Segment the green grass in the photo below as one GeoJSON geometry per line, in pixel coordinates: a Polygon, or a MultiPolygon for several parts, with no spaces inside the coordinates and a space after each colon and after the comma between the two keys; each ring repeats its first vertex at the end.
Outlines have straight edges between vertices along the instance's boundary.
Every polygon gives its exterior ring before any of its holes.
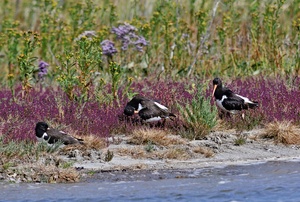
{"type": "Polygon", "coordinates": [[[105,154],[104,161],[107,162],[111,161],[113,159],[114,155],[114,153],[112,151],[108,150],[107,151],[105,154]]]}
{"type": "Polygon", "coordinates": [[[57,151],[59,143],[57,147],[50,147],[45,144],[37,144],[33,142],[27,141],[20,141],[16,142],[12,140],[8,142],[3,142],[3,135],[0,139],[0,172],[4,178],[4,180],[7,180],[11,182],[46,182],[50,183],[63,182],[73,182],[79,180],[79,175],[72,166],[73,166],[73,162],[69,161],[69,162],[64,161],[57,158],[57,153],[53,153],[57,151]]]}
{"type": "Polygon", "coordinates": [[[190,104],[177,104],[177,106],[180,112],[181,117],[184,122],[185,130],[181,132],[181,135],[190,139],[200,139],[207,135],[210,131],[217,123],[217,110],[215,106],[211,106],[209,98],[205,98],[203,95],[203,87],[199,84],[198,88],[195,93],[196,95],[195,96],[192,100],[190,104]]]}
{"type": "Polygon", "coordinates": [[[237,136],[237,137],[234,142],[234,145],[239,146],[246,144],[246,137],[245,137],[241,135],[237,136]]]}
{"type": "Polygon", "coordinates": [[[101,0],[91,1],[63,1],[53,0],[31,1],[27,0],[19,1],[4,1],[0,2],[0,13],[2,25],[0,29],[0,68],[3,73],[0,79],[1,83],[12,88],[17,83],[21,82],[25,92],[30,90],[38,81],[36,75],[38,59],[42,59],[50,64],[46,83],[56,84],[61,86],[68,94],[70,98],[76,97],[82,101],[86,100],[91,92],[93,82],[112,83],[112,97],[116,99],[116,92],[118,87],[126,84],[129,77],[140,79],[147,76],[177,79],[193,76],[205,78],[220,75],[229,77],[261,75],[300,74],[300,56],[297,42],[300,38],[299,30],[300,24],[299,11],[300,13],[300,2],[289,0],[268,0],[259,1],[253,0],[199,1],[193,0],[185,1],[181,0],[177,1],[156,0],[150,1],[132,1],[128,0],[120,1],[101,0]],[[125,22],[129,23],[137,28],[137,33],[145,37],[149,44],[142,52],[138,52],[132,48],[125,51],[121,50],[121,42],[111,32],[111,28],[125,22]],[[118,53],[114,56],[114,60],[122,75],[117,77],[111,74],[111,69],[102,56],[100,44],[104,39],[109,39],[115,42],[118,53]],[[89,30],[96,30],[96,36],[91,41],[85,37],[76,40],[80,34],[89,30]],[[81,90],[80,96],[74,94],[77,87],[81,90]]]}
{"type": "Polygon", "coordinates": [[[21,160],[21,159],[30,161],[33,160],[38,160],[40,156],[41,156],[47,153],[52,153],[57,152],[60,145],[61,144],[55,144],[54,146],[50,147],[45,143],[43,143],[37,144],[31,141],[19,141],[9,140],[8,142],[4,142],[4,136],[0,137],[0,155],[1,159],[4,163],[18,159],[21,160]]]}

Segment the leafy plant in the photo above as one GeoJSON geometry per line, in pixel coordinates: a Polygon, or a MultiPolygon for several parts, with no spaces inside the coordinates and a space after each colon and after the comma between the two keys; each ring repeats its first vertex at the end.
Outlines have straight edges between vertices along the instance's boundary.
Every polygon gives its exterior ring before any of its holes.
{"type": "Polygon", "coordinates": [[[152,141],[149,140],[147,144],[144,148],[146,152],[150,152],[154,151],[155,147],[155,146],[152,141]]]}
{"type": "Polygon", "coordinates": [[[22,39],[23,45],[19,55],[18,56],[18,63],[20,70],[20,79],[22,83],[22,87],[26,94],[28,94],[30,89],[32,88],[33,79],[33,75],[36,69],[34,63],[37,59],[38,58],[33,56],[34,50],[38,47],[40,43],[39,41],[39,37],[38,33],[34,33],[31,31],[27,31],[29,32],[23,32],[21,39],[22,39]]]}
{"type": "Polygon", "coordinates": [[[111,160],[113,159],[114,153],[112,151],[108,150],[107,151],[105,155],[104,160],[106,162],[112,161],[111,160]]]}
{"type": "Polygon", "coordinates": [[[179,110],[181,117],[182,118],[184,122],[185,130],[181,135],[186,136],[190,139],[200,139],[202,138],[209,133],[212,128],[217,124],[216,118],[217,116],[217,112],[216,108],[211,106],[209,99],[204,97],[203,94],[203,88],[200,84],[197,89],[197,92],[195,92],[195,96],[191,101],[191,102],[184,105],[178,103],[177,106],[179,110]]]}
{"type": "Polygon", "coordinates": [[[234,145],[239,146],[246,144],[246,137],[245,137],[242,135],[238,135],[236,139],[234,141],[234,145]]]}

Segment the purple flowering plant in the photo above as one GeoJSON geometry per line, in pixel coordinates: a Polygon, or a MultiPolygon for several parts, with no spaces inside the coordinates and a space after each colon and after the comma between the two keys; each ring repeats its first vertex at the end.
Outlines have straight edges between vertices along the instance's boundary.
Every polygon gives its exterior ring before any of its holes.
{"type": "MultiPolygon", "coordinates": [[[[128,50],[129,46],[134,46],[136,51],[143,52],[143,47],[148,45],[148,43],[143,36],[137,35],[136,33],[137,29],[133,26],[127,23],[122,24],[124,25],[120,25],[117,27],[113,27],[111,30],[112,33],[116,35],[116,39],[121,42],[121,51],[117,51],[117,50],[113,41],[107,39],[102,41],[100,45],[101,45],[102,49],[102,54],[106,56],[112,83],[111,87],[112,93],[114,99],[117,99],[117,90],[121,82],[122,70],[123,69],[120,64],[119,64],[113,59],[113,55],[117,54],[116,53],[128,50]]],[[[127,84],[128,86],[132,83],[128,82],[127,84]]],[[[128,89],[129,87],[130,86],[125,87],[128,89]]]]}
{"type": "Polygon", "coordinates": [[[49,64],[44,61],[41,60],[39,63],[38,68],[39,66],[38,74],[38,78],[39,80],[43,80],[45,75],[47,75],[48,71],[49,64]]]}
{"type": "MultiPolygon", "coordinates": [[[[276,121],[290,121],[295,124],[300,124],[300,109],[297,104],[300,103],[300,93],[299,84],[300,80],[298,76],[294,81],[294,83],[292,86],[288,86],[286,80],[280,77],[271,78],[257,77],[251,77],[244,79],[236,79],[227,84],[225,80],[224,84],[236,93],[252,99],[253,100],[259,102],[259,107],[253,110],[245,111],[245,120],[243,120],[238,116],[232,116],[229,118],[224,118],[230,127],[235,128],[245,129],[249,130],[258,127],[263,126],[264,124],[276,121]]],[[[206,92],[207,97],[211,94],[212,90],[212,85],[206,92]]],[[[213,102],[210,104],[214,104],[213,102]]]]}
{"type": "Polygon", "coordinates": [[[117,27],[113,27],[111,31],[111,32],[115,34],[117,39],[121,41],[122,45],[121,48],[124,52],[125,51],[129,48],[128,47],[132,45],[133,46],[137,49],[135,50],[142,52],[144,47],[148,45],[148,42],[143,36],[136,34],[137,29],[133,26],[127,23],[122,24],[124,25],[120,25],[117,27]]]}
{"type": "Polygon", "coordinates": [[[117,50],[116,50],[114,42],[113,42],[109,40],[105,40],[103,41],[102,41],[100,45],[101,45],[102,49],[102,54],[108,56],[106,57],[110,57],[111,58],[116,52],[117,54],[117,50]]]}

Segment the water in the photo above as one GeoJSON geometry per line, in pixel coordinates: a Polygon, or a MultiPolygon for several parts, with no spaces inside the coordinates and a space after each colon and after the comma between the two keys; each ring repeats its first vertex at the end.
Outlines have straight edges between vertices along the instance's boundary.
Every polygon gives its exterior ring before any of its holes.
{"type": "MultiPolygon", "coordinates": [[[[103,180],[95,179],[88,182],[84,182],[72,184],[12,184],[4,183],[0,184],[0,201],[46,201],[68,201],[66,202],[75,201],[219,201],[300,201],[300,194],[299,190],[300,184],[300,162],[269,162],[260,164],[239,166],[229,166],[222,168],[209,168],[180,171],[176,175],[165,175],[155,172],[149,175],[164,176],[162,180],[157,177],[151,177],[147,180],[131,181],[117,181],[121,176],[116,176],[108,180],[103,180]]],[[[103,173],[100,175],[111,175],[108,173],[103,173]]]]}

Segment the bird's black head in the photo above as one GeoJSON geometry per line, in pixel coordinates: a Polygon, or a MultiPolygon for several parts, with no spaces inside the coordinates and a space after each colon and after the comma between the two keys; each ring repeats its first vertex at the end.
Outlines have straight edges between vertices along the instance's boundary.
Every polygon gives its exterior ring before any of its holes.
{"type": "Polygon", "coordinates": [[[222,86],[222,82],[217,76],[213,81],[213,86],[217,85],[218,86],[222,86]]]}
{"type": "Polygon", "coordinates": [[[128,116],[132,116],[137,110],[138,112],[139,105],[142,101],[146,100],[146,98],[142,96],[138,95],[137,95],[131,99],[127,104],[124,110],[124,114],[128,116]]]}
{"type": "Polygon", "coordinates": [[[127,105],[124,110],[124,114],[128,116],[132,116],[134,114],[135,110],[135,108],[129,105],[127,105]]]}
{"type": "Polygon", "coordinates": [[[222,88],[222,84],[221,80],[217,77],[213,80],[213,91],[212,96],[216,95],[215,94],[216,89],[218,88],[218,89],[222,88]]]}
{"type": "Polygon", "coordinates": [[[42,135],[47,131],[49,127],[47,123],[43,122],[38,122],[36,125],[35,129],[36,135],[36,136],[40,137],[44,136],[42,135]]]}

